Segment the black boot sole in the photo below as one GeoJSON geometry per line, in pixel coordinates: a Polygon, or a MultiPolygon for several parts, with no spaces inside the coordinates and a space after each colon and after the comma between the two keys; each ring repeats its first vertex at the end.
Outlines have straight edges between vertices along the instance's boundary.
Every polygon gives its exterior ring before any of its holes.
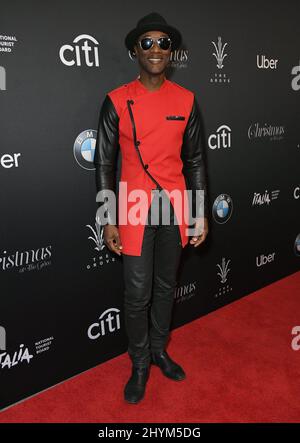
{"type": "Polygon", "coordinates": [[[161,371],[163,375],[170,379],[174,381],[182,381],[186,379],[186,375],[185,375],[181,378],[177,379],[179,378],[173,378],[173,377],[169,375],[164,372],[163,371],[158,364],[152,361],[151,364],[157,366],[161,371]]]}
{"type": "Polygon", "coordinates": [[[127,402],[125,403],[132,404],[136,404],[140,403],[140,400],[141,402],[144,398],[144,395],[143,397],[136,401],[131,401],[125,398],[123,399],[127,402]]]}

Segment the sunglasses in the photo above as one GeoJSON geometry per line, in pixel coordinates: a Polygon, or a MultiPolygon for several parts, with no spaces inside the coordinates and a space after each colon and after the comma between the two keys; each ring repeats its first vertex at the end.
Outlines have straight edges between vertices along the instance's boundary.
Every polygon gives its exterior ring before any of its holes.
{"type": "Polygon", "coordinates": [[[172,42],[170,38],[168,37],[153,38],[149,37],[146,37],[139,40],[139,44],[142,49],[145,50],[145,51],[150,49],[154,45],[154,41],[157,43],[162,50],[168,50],[170,47],[172,42]]]}

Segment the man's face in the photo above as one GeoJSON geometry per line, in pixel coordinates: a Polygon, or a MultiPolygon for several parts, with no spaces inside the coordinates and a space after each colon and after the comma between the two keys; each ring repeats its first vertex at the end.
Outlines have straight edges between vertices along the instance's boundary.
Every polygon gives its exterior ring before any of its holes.
{"type": "MultiPolygon", "coordinates": [[[[153,46],[147,50],[143,50],[138,42],[134,47],[134,49],[137,58],[140,65],[141,69],[152,75],[159,74],[163,73],[166,68],[168,64],[171,52],[171,47],[167,50],[161,49],[155,40],[153,46]]],[[[163,32],[159,31],[149,31],[139,36],[138,41],[145,37],[159,38],[162,37],[170,37],[163,32]]]]}

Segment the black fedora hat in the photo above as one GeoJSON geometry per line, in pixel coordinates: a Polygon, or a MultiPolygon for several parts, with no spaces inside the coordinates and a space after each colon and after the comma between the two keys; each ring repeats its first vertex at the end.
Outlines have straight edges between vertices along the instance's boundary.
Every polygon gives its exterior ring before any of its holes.
{"type": "Polygon", "coordinates": [[[168,24],[164,18],[159,13],[153,12],[141,18],[137,23],[136,28],[130,31],[125,38],[125,45],[129,51],[133,51],[134,46],[139,36],[148,31],[152,31],[156,30],[161,31],[169,35],[172,41],[172,50],[176,49],[180,46],[182,39],[181,33],[174,27],[168,24]]]}

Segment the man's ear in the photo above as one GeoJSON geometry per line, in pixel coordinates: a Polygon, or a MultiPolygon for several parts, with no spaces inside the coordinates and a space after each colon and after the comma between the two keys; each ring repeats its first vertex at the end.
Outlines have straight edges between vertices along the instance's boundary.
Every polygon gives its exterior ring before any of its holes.
{"type": "Polygon", "coordinates": [[[137,55],[137,45],[134,45],[133,48],[132,54],[135,56],[137,55]]]}

